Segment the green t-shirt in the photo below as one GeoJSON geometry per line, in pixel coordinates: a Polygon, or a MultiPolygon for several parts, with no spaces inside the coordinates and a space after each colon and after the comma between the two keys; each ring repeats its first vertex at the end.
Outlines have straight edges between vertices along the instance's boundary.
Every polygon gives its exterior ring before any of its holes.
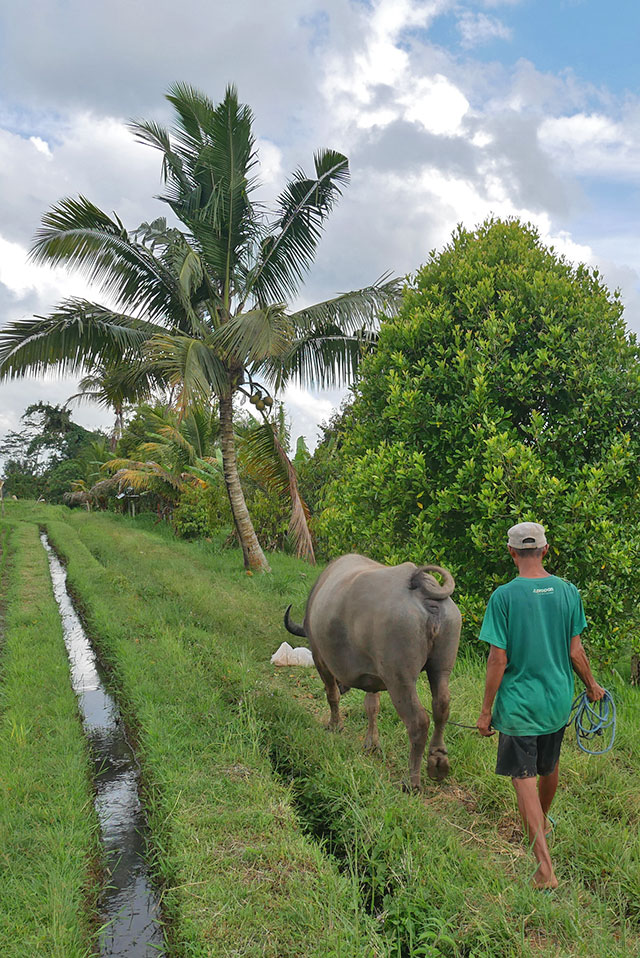
{"type": "Polygon", "coordinates": [[[570,654],[571,638],[587,627],[580,594],[574,585],[556,576],[538,578],[518,577],[495,590],[489,599],[479,638],[507,652],[507,666],[494,703],[492,725],[501,732],[511,735],[541,735],[557,731],[567,723],[571,708],[574,686],[570,654]]]}

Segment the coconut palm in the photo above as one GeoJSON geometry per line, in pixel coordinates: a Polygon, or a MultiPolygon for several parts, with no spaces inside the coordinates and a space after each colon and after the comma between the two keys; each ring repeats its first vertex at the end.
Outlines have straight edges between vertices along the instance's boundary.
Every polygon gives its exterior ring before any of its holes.
{"type": "Polygon", "coordinates": [[[84,197],[63,199],[45,215],[32,252],[35,260],[81,268],[115,302],[113,308],[80,299],[65,300],[51,315],[12,323],[0,334],[0,376],[19,376],[55,367],[66,372],[91,369],[97,364],[146,361],[155,373],[175,387],[181,410],[214,394],[218,402],[224,477],[247,568],[269,568],[254,531],[239,481],[232,415],[234,396],[247,380],[267,393],[281,389],[290,379],[322,387],[348,382],[356,373],[362,356],[373,344],[378,313],[396,307],[400,283],[384,277],[373,285],[300,310],[289,308],[314,257],[326,219],[348,179],[348,160],[331,149],[316,152],[312,177],[296,169],[270,216],[254,197],[257,157],[249,107],[239,104],[235,89],[229,86],[219,106],[188,85],[175,84],[167,96],[176,114],[171,132],[153,121],[131,124],[139,140],[161,151],[165,189],[161,197],[181,224],[180,230],[157,221],[129,234],[117,216],[109,217],[84,197]]]}

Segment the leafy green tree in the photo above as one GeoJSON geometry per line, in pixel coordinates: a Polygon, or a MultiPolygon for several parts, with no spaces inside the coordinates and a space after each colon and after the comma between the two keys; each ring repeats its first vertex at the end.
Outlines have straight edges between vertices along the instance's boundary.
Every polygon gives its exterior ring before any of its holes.
{"type": "Polygon", "coordinates": [[[349,176],[347,158],[331,149],[316,152],[312,177],[297,169],[280,195],[271,216],[254,197],[257,158],[249,107],[240,104],[232,86],[218,106],[188,85],[175,84],[167,97],[176,114],[171,132],[154,122],[133,123],[137,138],[161,152],[165,190],[162,197],[182,226],[170,229],[162,219],[129,234],[118,217],[111,218],[84,197],[63,199],[45,215],[33,251],[36,260],[81,269],[117,303],[115,309],[81,299],[66,300],[48,317],[12,323],[0,335],[0,375],[16,376],[56,367],[67,372],[145,361],[160,379],[174,388],[180,409],[217,397],[225,481],[246,567],[269,568],[251,523],[239,478],[233,427],[233,398],[245,381],[265,380],[276,391],[290,379],[326,386],[349,380],[375,339],[375,326],[380,308],[393,309],[399,284],[384,278],[370,286],[294,312],[285,305],[295,297],[314,256],[325,223],[349,176]]]}
{"type": "Polygon", "coordinates": [[[320,526],[332,553],[356,549],[386,561],[438,561],[454,570],[468,632],[476,632],[490,591],[514,574],[505,546],[507,529],[517,521],[536,520],[546,525],[551,545],[549,568],[573,581],[582,589],[590,627],[587,636],[593,651],[609,662],[627,645],[638,642],[640,618],[635,598],[640,590],[640,512],[638,496],[640,437],[640,356],[635,338],[626,331],[619,296],[608,291],[596,270],[575,266],[542,244],[536,230],[517,221],[489,220],[474,232],[459,228],[444,251],[431,255],[408,289],[400,315],[382,325],[377,352],[364,365],[335,468],[337,479],[326,488],[320,526]]]}
{"type": "Polygon", "coordinates": [[[0,446],[0,456],[5,458],[4,473],[6,481],[4,492],[5,496],[15,495],[19,498],[36,498],[43,496],[49,500],[61,501],[63,493],[68,490],[68,480],[64,477],[72,476],[73,470],[68,464],[87,451],[93,443],[99,443],[103,439],[101,432],[92,432],[72,421],[70,412],[64,407],[39,402],[28,406],[22,417],[20,430],[9,432],[0,446]]]}

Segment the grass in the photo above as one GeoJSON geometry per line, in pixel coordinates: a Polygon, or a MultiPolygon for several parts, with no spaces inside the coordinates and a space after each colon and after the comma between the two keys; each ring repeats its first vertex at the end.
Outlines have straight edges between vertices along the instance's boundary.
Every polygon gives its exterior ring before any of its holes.
{"type": "Polygon", "coordinates": [[[90,953],[96,930],[94,909],[96,896],[97,825],[93,811],[88,755],[70,682],[60,620],[51,588],[46,558],[33,523],[0,524],[0,590],[3,608],[0,686],[0,954],[5,958],[22,958],[26,955],[61,958],[84,958],[90,953]]]}
{"type": "MultiPolygon", "coordinates": [[[[137,739],[155,855],[155,874],[164,887],[163,903],[172,953],[183,955],[329,956],[380,955],[372,920],[360,910],[356,885],[302,832],[290,800],[290,790],[274,776],[267,756],[262,752],[251,697],[241,695],[231,707],[217,687],[210,656],[198,654],[193,634],[203,631],[195,624],[178,622],[174,597],[161,587],[151,600],[152,584],[144,591],[133,591],[127,575],[117,568],[109,570],[91,556],[68,523],[53,522],[49,526],[50,541],[67,558],[69,583],[83,604],[88,624],[119,691],[120,703],[137,739]]],[[[202,642],[209,642],[209,633],[202,632],[202,642]]]]}
{"type": "MultiPolygon", "coordinates": [[[[159,879],[163,881],[173,955],[363,955],[412,956],[628,955],[639,952],[640,850],[639,695],[612,676],[605,679],[619,706],[619,735],[613,753],[589,760],[569,740],[562,751],[560,789],[553,809],[558,825],[551,854],[562,886],[554,895],[539,895],[528,886],[535,863],[522,841],[511,784],[493,774],[496,742],[451,726],[447,733],[453,774],[443,786],[426,782],[423,795],[404,795],[399,786],[407,771],[406,731],[388,701],[381,707],[382,760],[367,758],[360,753],[365,721],[360,692],[344,698],[345,730],[339,737],[325,733],[327,708],[321,683],[314,671],[273,669],[268,658],[286,636],[281,625],[282,610],[292,600],[298,620],[315,571],[287,556],[272,556],[272,576],[246,576],[238,553],[220,552],[206,544],[186,544],[109,515],[43,511],[53,542],[68,560],[69,580],[83,604],[86,618],[116,681],[126,713],[139,741],[159,879]]],[[[462,650],[452,681],[452,718],[472,725],[481,696],[484,668],[472,650],[462,650]]]]}

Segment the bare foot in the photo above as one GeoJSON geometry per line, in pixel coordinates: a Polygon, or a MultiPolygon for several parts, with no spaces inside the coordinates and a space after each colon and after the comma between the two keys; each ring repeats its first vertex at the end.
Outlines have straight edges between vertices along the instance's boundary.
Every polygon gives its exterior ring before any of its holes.
{"type": "Polygon", "coordinates": [[[539,890],[554,889],[558,887],[558,881],[553,871],[550,872],[544,871],[539,867],[533,877],[532,881],[533,887],[539,890]]]}

